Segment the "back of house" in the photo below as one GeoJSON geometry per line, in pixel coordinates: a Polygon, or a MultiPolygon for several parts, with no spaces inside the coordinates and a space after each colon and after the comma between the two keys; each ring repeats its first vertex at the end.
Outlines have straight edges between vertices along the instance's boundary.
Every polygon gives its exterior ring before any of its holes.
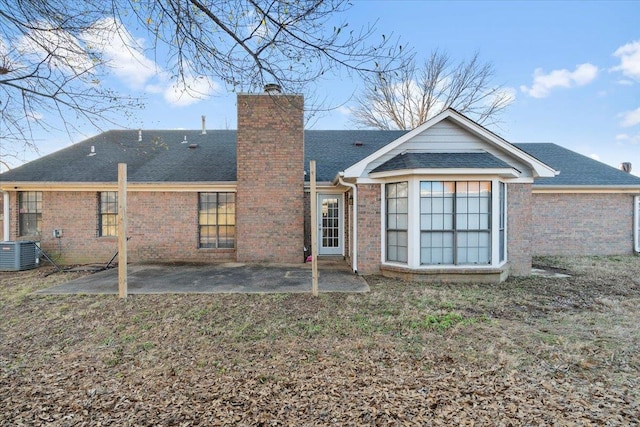
{"type": "Polygon", "coordinates": [[[595,255],[630,254],[638,250],[640,178],[553,144],[512,144],[450,108],[412,131],[345,130],[341,131],[307,130],[303,128],[304,101],[299,94],[238,94],[238,130],[111,130],[1,174],[2,204],[1,220],[4,241],[34,241],[62,264],[106,263],[117,250],[118,163],[128,164],[127,212],[130,262],[238,262],[303,263],[311,246],[311,223],[318,222],[318,256],[344,259],[357,274],[377,274],[429,281],[500,281],[511,275],[529,275],[533,255],[595,255]],[[309,161],[317,161],[317,193],[310,194],[309,161]],[[311,202],[317,206],[317,221],[310,221],[311,202]]]}

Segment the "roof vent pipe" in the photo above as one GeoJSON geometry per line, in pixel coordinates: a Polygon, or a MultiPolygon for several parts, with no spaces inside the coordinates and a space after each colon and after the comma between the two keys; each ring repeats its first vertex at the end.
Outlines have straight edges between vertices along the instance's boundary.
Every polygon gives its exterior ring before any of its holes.
{"type": "Polygon", "coordinates": [[[620,169],[623,171],[627,173],[630,173],[632,169],[632,164],[629,162],[623,162],[622,164],[621,162],[620,169]]]}
{"type": "Polygon", "coordinates": [[[204,135],[206,134],[206,117],[207,116],[203,115],[201,116],[202,128],[201,134],[204,135]]]}
{"type": "Polygon", "coordinates": [[[183,139],[182,144],[186,144],[188,143],[186,134],[184,137],[184,141],[183,139]]]}
{"type": "Polygon", "coordinates": [[[138,134],[138,142],[141,142],[142,140],[142,129],[139,129],[138,134]]]}
{"type": "Polygon", "coordinates": [[[281,92],[281,86],[277,84],[273,83],[269,83],[264,86],[264,92],[268,94],[280,94],[281,92]]]}

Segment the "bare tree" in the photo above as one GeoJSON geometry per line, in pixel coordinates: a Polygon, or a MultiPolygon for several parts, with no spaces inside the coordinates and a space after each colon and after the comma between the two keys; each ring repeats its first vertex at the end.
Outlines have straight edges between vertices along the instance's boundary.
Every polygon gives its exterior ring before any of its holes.
{"type": "Polygon", "coordinates": [[[356,106],[353,111],[353,122],[360,126],[381,129],[413,129],[448,108],[452,108],[485,125],[495,123],[498,115],[514,100],[512,94],[502,86],[495,86],[491,80],[494,74],[493,67],[487,63],[481,63],[477,53],[469,60],[453,64],[446,52],[434,51],[421,67],[416,66],[414,58],[407,58],[399,69],[373,74],[365,78],[365,85],[362,94],[356,97],[356,106]]]}
{"type": "Polygon", "coordinates": [[[120,95],[101,85],[101,74],[104,70],[104,63],[99,52],[86,42],[86,35],[102,31],[98,17],[102,15],[101,10],[86,10],[81,2],[22,0],[13,1],[0,0],[0,158],[7,159],[26,149],[37,150],[37,142],[33,140],[34,129],[54,130],[54,126],[61,125],[70,133],[81,123],[97,124],[110,118],[111,113],[124,111],[139,104],[134,99],[120,95]]]}
{"type": "MultiPolygon", "coordinates": [[[[202,89],[201,82],[221,82],[230,90],[250,91],[270,83],[277,83],[287,91],[306,92],[315,81],[339,69],[361,74],[388,71],[406,51],[388,36],[375,39],[373,27],[350,29],[347,22],[341,19],[351,6],[348,0],[90,0],[77,1],[56,0],[0,0],[0,145],[13,143],[35,148],[33,137],[35,127],[47,129],[52,123],[49,116],[53,111],[70,132],[80,120],[96,125],[140,105],[138,100],[114,92],[102,85],[103,78],[109,71],[110,64],[104,53],[105,44],[117,37],[119,42],[138,55],[141,48],[134,43],[128,29],[146,30],[153,44],[149,50],[154,59],[184,91],[196,97],[202,89]]],[[[0,156],[8,151],[2,148],[0,156]]]]}

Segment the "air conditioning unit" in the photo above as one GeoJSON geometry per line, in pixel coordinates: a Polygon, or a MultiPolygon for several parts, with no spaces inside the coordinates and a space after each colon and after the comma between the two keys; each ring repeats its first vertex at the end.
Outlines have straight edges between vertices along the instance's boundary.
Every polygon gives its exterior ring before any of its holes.
{"type": "Polygon", "coordinates": [[[4,242],[0,242],[0,271],[18,271],[32,269],[38,267],[38,254],[39,250],[35,241],[6,241],[4,242]]]}

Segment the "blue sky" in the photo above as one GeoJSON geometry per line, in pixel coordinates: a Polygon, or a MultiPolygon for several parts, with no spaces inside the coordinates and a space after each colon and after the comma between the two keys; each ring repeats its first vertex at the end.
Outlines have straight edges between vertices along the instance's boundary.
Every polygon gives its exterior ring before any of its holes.
{"type": "MultiPolygon", "coordinates": [[[[351,28],[376,22],[378,33],[400,37],[401,43],[413,46],[419,61],[436,49],[446,51],[454,61],[466,60],[477,51],[483,61],[492,63],[496,72],[494,82],[505,86],[514,96],[513,102],[500,117],[500,124],[489,128],[510,142],[553,142],[616,167],[623,161],[633,162],[635,175],[640,173],[640,1],[608,1],[604,2],[504,1],[390,1],[354,0],[354,5],[345,17],[351,28]]],[[[140,54],[135,62],[114,54],[119,66],[105,83],[123,92],[145,97],[147,106],[124,125],[134,128],[199,128],[201,115],[206,115],[208,128],[236,128],[235,94],[225,94],[215,82],[211,97],[200,100],[177,98],[165,71],[158,73],[151,56],[140,54]]],[[[350,96],[359,89],[358,82],[345,74],[319,83],[316,93],[336,105],[345,105],[311,121],[313,129],[349,129],[355,127],[349,119],[350,96]]],[[[43,155],[98,133],[97,129],[87,128],[85,134],[69,136],[64,133],[43,135],[39,143],[43,155]]],[[[28,160],[37,156],[26,152],[23,159],[28,160]]],[[[140,39],[141,44],[150,45],[148,41],[140,39]]]]}

